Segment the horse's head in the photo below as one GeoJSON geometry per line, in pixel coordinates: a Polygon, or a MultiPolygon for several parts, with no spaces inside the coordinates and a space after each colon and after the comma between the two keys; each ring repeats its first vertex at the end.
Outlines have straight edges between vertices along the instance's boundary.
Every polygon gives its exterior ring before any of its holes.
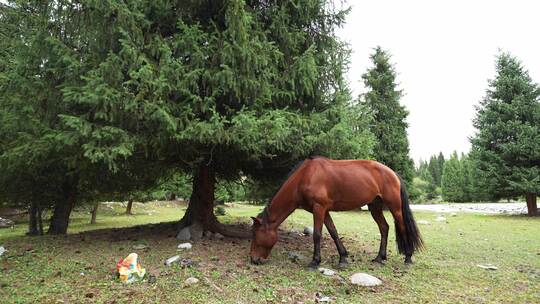
{"type": "Polygon", "coordinates": [[[252,264],[262,264],[266,262],[271,250],[277,241],[278,238],[277,233],[277,227],[272,227],[267,221],[262,219],[259,217],[256,218],[252,217],[253,221],[253,233],[250,254],[252,264]]]}

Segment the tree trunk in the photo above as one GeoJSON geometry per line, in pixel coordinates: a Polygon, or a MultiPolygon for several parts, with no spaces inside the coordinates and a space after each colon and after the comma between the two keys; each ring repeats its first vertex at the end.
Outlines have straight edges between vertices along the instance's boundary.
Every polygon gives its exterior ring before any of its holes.
{"type": "Polygon", "coordinates": [[[39,234],[42,235],[44,234],[43,225],[42,217],[43,209],[41,206],[38,206],[38,210],[37,215],[38,224],[39,234]]]}
{"type": "Polygon", "coordinates": [[[92,210],[91,215],[91,219],[90,224],[96,224],[97,210],[98,212],[99,203],[95,203],[95,204],[92,210]]]}
{"type": "Polygon", "coordinates": [[[38,207],[36,202],[31,202],[31,204],[29,210],[29,228],[27,234],[28,235],[39,235],[38,218],[38,207]]]}
{"type": "Polygon", "coordinates": [[[536,194],[533,194],[530,193],[526,194],[526,199],[528,211],[528,215],[531,216],[536,216],[538,215],[537,202],[537,198],[536,194]]]}
{"type": "Polygon", "coordinates": [[[69,223],[69,218],[74,206],[76,201],[77,191],[77,184],[76,180],[70,180],[65,182],[63,186],[64,200],[57,202],[55,205],[53,213],[49,227],[48,234],[67,234],[67,231],[69,223]]]}
{"type": "Polygon", "coordinates": [[[246,231],[240,231],[231,229],[219,223],[214,213],[214,198],[215,184],[216,182],[214,169],[210,166],[204,165],[200,165],[193,175],[193,184],[192,193],[189,202],[188,208],[179,223],[179,231],[185,227],[190,226],[196,223],[200,224],[205,231],[217,232],[227,236],[243,238],[249,237],[249,233],[246,231]]]}
{"type": "Polygon", "coordinates": [[[133,199],[129,199],[126,209],[126,212],[124,212],[128,215],[132,215],[133,213],[132,214],[133,199]]]}

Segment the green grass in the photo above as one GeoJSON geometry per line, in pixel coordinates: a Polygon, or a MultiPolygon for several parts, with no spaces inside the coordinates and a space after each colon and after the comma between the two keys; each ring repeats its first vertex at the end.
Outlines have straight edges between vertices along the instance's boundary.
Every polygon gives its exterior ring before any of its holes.
{"type": "MultiPolygon", "coordinates": [[[[430,221],[431,225],[420,225],[427,249],[413,257],[415,265],[405,266],[395,247],[393,227],[390,232],[389,259],[385,265],[377,265],[369,262],[377,253],[379,236],[377,227],[368,212],[349,212],[335,213],[333,217],[345,245],[354,258],[349,268],[338,272],[345,280],[354,272],[366,272],[383,279],[383,285],[375,288],[356,287],[340,281],[338,277],[326,277],[306,270],[307,261],[298,265],[286,258],[289,250],[310,258],[313,240],[295,233],[312,224],[311,215],[303,211],[296,211],[281,227],[293,233],[283,232],[281,240],[273,250],[269,264],[253,267],[248,261],[249,240],[226,239],[222,240],[204,240],[194,244],[193,249],[179,254],[199,263],[196,267],[182,269],[179,264],[167,267],[162,264],[165,259],[177,253],[174,226],[172,222],[179,219],[185,208],[170,204],[150,204],[145,206],[135,205],[136,216],[122,216],[122,206],[100,210],[97,225],[88,225],[89,215],[85,212],[77,212],[73,215],[69,236],[24,237],[26,227],[22,225],[13,230],[0,230],[0,245],[4,245],[8,251],[0,259],[0,297],[7,303],[272,303],[314,303],[316,291],[331,297],[334,303],[540,303],[540,219],[521,216],[495,216],[460,213],[455,217],[447,217],[448,222],[435,222],[436,213],[416,213],[416,218],[430,221]],[[143,243],[149,246],[148,250],[138,251],[143,266],[150,273],[158,277],[154,285],[147,282],[124,285],[114,278],[115,263],[133,251],[132,246],[143,243]],[[483,270],[475,265],[489,262],[499,267],[497,271],[483,270]],[[185,287],[184,280],[191,276],[199,278],[200,284],[185,287]],[[160,222],[172,223],[137,227],[133,226],[160,222]]],[[[236,204],[226,208],[227,215],[219,218],[225,223],[250,222],[249,217],[257,214],[261,207],[236,204]]],[[[337,252],[329,236],[325,233],[322,249],[322,267],[335,268],[337,261],[337,252]]]]}

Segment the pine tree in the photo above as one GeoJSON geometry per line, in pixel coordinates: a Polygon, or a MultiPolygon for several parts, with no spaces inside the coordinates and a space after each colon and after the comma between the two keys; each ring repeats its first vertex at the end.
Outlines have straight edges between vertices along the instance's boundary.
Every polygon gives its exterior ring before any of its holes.
{"type": "MultiPolygon", "coordinates": [[[[75,4],[70,1],[31,2],[27,4],[36,15],[21,15],[21,21],[30,24],[32,43],[18,45],[20,57],[18,68],[9,70],[13,79],[23,80],[12,91],[10,100],[21,110],[26,101],[45,92],[47,96],[30,106],[35,120],[44,125],[36,139],[52,138],[45,150],[59,149],[54,159],[62,163],[73,178],[70,190],[75,190],[80,198],[89,201],[100,195],[113,195],[115,186],[124,194],[140,182],[145,189],[147,181],[156,180],[170,168],[191,174],[193,183],[189,207],[179,226],[187,226],[198,222],[206,229],[232,235],[240,234],[225,230],[212,212],[217,180],[234,180],[243,176],[278,181],[298,161],[310,155],[318,154],[339,158],[366,158],[371,156],[374,140],[368,128],[369,118],[364,107],[351,105],[349,92],[343,77],[349,52],[333,31],[344,22],[346,11],[337,11],[325,1],[308,0],[276,2],[232,0],[222,1],[167,1],[129,0],[125,1],[85,1],[75,4]],[[102,168],[108,181],[117,176],[127,177],[123,183],[113,182],[110,188],[94,183],[102,168]],[[50,113],[46,115],[38,109],[41,102],[50,113]],[[26,75],[42,75],[34,82],[26,75]],[[29,22],[34,16],[39,22],[29,22]],[[24,86],[30,88],[22,95],[24,86]]],[[[9,141],[15,151],[22,143],[9,141]]],[[[71,208],[73,204],[55,204],[71,208]]],[[[26,11],[14,4],[20,12],[26,11]]]]}
{"type": "Polygon", "coordinates": [[[491,80],[485,97],[478,108],[474,123],[477,132],[471,140],[472,146],[471,156],[474,160],[481,180],[481,186],[498,198],[507,198],[522,195],[526,197],[529,215],[537,215],[536,197],[540,192],[540,91],[537,84],[533,82],[528,73],[519,61],[508,53],[500,53],[496,59],[496,78],[491,80]]]}
{"type": "Polygon", "coordinates": [[[462,164],[459,159],[458,155],[455,150],[451,155],[449,160],[446,160],[442,177],[442,196],[445,201],[458,202],[462,202],[466,201],[466,193],[464,188],[465,184],[465,176],[463,171],[462,164]]]}
{"type": "Polygon", "coordinates": [[[397,89],[395,68],[390,61],[390,54],[378,46],[370,57],[374,66],[361,76],[368,91],[363,97],[363,101],[372,112],[374,117],[374,122],[371,129],[377,140],[374,151],[375,159],[385,164],[400,174],[409,185],[412,181],[414,168],[412,160],[409,156],[409,145],[407,137],[407,124],[406,119],[408,115],[408,111],[400,103],[402,92],[397,89]]]}

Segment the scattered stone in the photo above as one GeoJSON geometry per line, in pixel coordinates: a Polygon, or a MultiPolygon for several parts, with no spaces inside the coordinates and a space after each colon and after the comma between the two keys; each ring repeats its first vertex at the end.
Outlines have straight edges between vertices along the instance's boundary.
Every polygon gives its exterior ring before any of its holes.
{"type": "Polygon", "coordinates": [[[305,257],[301,255],[291,251],[289,251],[288,254],[288,258],[294,262],[299,262],[306,259],[305,258],[305,257]]]}
{"type": "Polygon", "coordinates": [[[155,284],[157,281],[157,277],[154,275],[149,275],[148,279],[148,283],[151,284],[155,284]]]}
{"type": "Polygon", "coordinates": [[[317,269],[320,270],[318,271],[324,275],[328,276],[332,276],[335,275],[336,272],[333,270],[321,267],[317,269]]]}
{"type": "Polygon", "coordinates": [[[201,224],[197,222],[196,222],[189,227],[191,234],[191,239],[194,241],[198,241],[202,239],[204,230],[201,224]]]}
{"type": "Polygon", "coordinates": [[[491,270],[496,270],[499,268],[491,264],[478,264],[475,266],[482,268],[482,269],[491,270]]]}
{"type": "Polygon", "coordinates": [[[218,233],[214,233],[213,238],[220,240],[224,239],[224,236],[222,234],[218,233]]]}
{"type": "Polygon", "coordinates": [[[436,221],[441,222],[445,222],[447,220],[444,216],[440,216],[440,214],[436,219],[436,221]]]}
{"type": "Polygon", "coordinates": [[[178,262],[180,260],[180,256],[179,255],[175,255],[175,256],[169,258],[163,263],[167,266],[168,266],[172,265],[174,263],[178,262]]]}
{"type": "Polygon", "coordinates": [[[452,217],[456,217],[457,215],[457,213],[453,212],[451,214],[452,217]]]}
{"type": "Polygon", "coordinates": [[[5,246],[0,246],[0,256],[2,256],[6,251],[7,250],[3,247],[5,246]]]}
{"type": "Polygon", "coordinates": [[[192,238],[191,237],[190,227],[183,227],[185,228],[181,229],[179,233],[177,234],[176,239],[183,241],[188,241],[192,238]]]}
{"type": "Polygon", "coordinates": [[[304,235],[313,235],[313,228],[311,227],[305,227],[303,231],[304,235]]]}
{"type": "Polygon", "coordinates": [[[15,223],[12,220],[0,217],[0,228],[9,228],[13,227],[15,223]]]}
{"type": "Polygon", "coordinates": [[[191,277],[187,279],[183,282],[188,285],[193,285],[198,283],[199,281],[200,280],[194,277],[191,277]]]}
{"type": "Polygon", "coordinates": [[[181,243],[183,244],[179,244],[177,248],[180,249],[184,250],[188,250],[192,248],[192,244],[190,243],[181,243]]]}
{"type": "Polygon", "coordinates": [[[135,250],[142,250],[147,248],[149,247],[143,244],[136,244],[138,245],[134,245],[132,248],[135,250]]]}
{"type": "Polygon", "coordinates": [[[425,220],[418,220],[417,223],[423,225],[429,225],[430,223],[429,221],[425,220]]]}
{"type": "Polygon", "coordinates": [[[318,292],[315,295],[315,299],[316,303],[327,303],[331,301],[330,297],[329,296],[325,296],[322,294],[318,292]]]}
{"type": "Polygon", "coordinates": [[[213,233],[210,231],[204,231],[203,236],[206,238],[211,239],[213,237],[213,233]]]}
{"type": "Polygon", "coordinates": [[[354,273],[350,278],[351,283],[355,285],[365,286],[368,287],[377,286],[382,284],[381,280],[375,277],[365,273],[354,273]]]}
{"type": "Polygon", "coordinates": [[[192,259],[186,258],[188,259],[181,259],[180,264],[182,268],[190,267],[195,266],[196,266],[196,263],[191,260],[192,259]]]}

